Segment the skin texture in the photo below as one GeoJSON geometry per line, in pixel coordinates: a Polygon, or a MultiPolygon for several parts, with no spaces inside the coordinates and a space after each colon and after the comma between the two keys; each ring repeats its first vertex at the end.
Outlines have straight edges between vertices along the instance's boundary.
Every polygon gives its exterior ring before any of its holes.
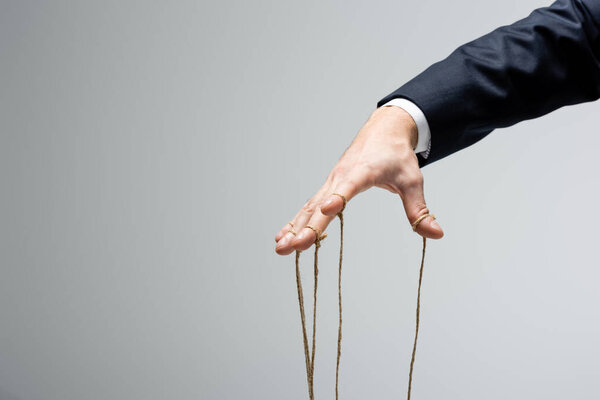
{"type": "MultiPolygon", "coordinates": [[[[316,238],[314,231],[305,226],[310,225],[323,232],[343,206],[343,199],[331,193],[339,193],[345,196],[349,203],[358,194],[372,187],[381,187],[399,195],[402,200],[409,224],[430,211],[426,205],[423,188],[423,176],[413,149],[416,147],[418,131],[414,121],[408,113],[396,106],[384,106],[375,110],[361,129],[351,144],[331,171],[322,187],[298,212],[292,220],[297,236],[290,233],[291,225],[286,223],[276,235],[276,252],[281,255],[287,255],[297,250],[306,250],[312,246],[316,238]]],[[[443,231],[437,222],[430,217],[425,217],[417,227],[417,233],[427,238],[438,239],[443,237],[443,231]]]]}

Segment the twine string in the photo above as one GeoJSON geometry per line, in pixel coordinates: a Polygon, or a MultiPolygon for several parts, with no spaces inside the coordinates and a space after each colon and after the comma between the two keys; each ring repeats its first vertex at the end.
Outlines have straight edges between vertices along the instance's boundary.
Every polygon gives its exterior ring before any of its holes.
{"type": "Polygon", "coordinates": [[[314,227],[307,225],[306,227],[314,231],[316,236],[315,242],[314,263],[314,281],[313,304],[312,339],[312,352],[309,346],[306,325],[306,319],[305,314],[304,301],[299,264],[300,251],[296,251],[296,279],[302,326],[303,341],[305,357],[307,380],[309,399],[314,400],[314,362],[316,350],[316,316],[317,300],[318,278],[318,251],[321,245],[320,242],[328,236],[326,234],[322,234],[314,227]]]}
{"type": "Polygon", "coordinates": [[[407,400],[411,400],[412,381],[413,371],[416,353],[418,337],[420,320],[420,303],[421,289],[423,273],[424,260],[426,247],[426,239],[427,238],[423,237],[422,257],[419,275],[417,296],[416,315],[415,333],[410,365],[408,387],[407,400]]]}
{"type": "Polygon", "coordinates": [[[314,399],[314,371],[315,361],[316,339],[316,321],[317,299],[318,277],[319,270],[318,269],[318,251],[321,245],[320,242],[326,236],[321,236],[319,231],[315,228],[307,224],[307,227],[315,232],[316,237],[314,245],[315,245],[314,258],[314,280],[313,303],[313,310],[312,333],[312,350],[311,357],[310,380],[310,391],[313,397],[310,400],[314,399]]]}
{"type": "Polygon", "coordinates": [[[310,369],[311,368],[307,334],[306,327],[306,322],[304,306],[304,302],[303,291],[300,272],[299,265],[300,251],[296,251],[295,260],[296,273],[296,277],[297,287],[302,329],[304,348],[306,368],[307,380],[308,387],[309,393],[309,398],[312,400],[313,398],[311,390],[310,369]]]}
{"type": "MultiPolygon", "coordinates": [[[[419,329],[420,323],[420,302],[422,281],[423,275],[424,263],[426,248],[426,237],[423,236],[422,256],[419,273],[417,296],[416,312],[415,333],[413,346],[410,364],[408,385],[407,400],[410,400],[411,396],[412,386],[412,381],[413,371],[416,353],[419,329]]],[[[432,219],[436,219],[435,215],[427,213],[425,213],[418,218],[412,225],[412,228],[415,233],[419,223],[424,219],[431,215],[432,219]]]]}
{"type": "MultiPolygon", "coordinates": [[[[296,251],[296,256],[295,263],[299,305],[301,317],[303,339],[307,377],[308,391],[310,400],[314,400],[314,364],[316,348],[316,315],[317,303],[318,271],[318,252],[321,245],[321,241],[328,235],[320,233],[317,228],[307,225],[306,227],[314,231],[315,235],[314,268],[313,316],[312,331],[312,348],[309,347],[306,325],[306,320],[304,306],[304,300],[299,265],[300,251],[296,251]]],[[[342,305],[341,282],[342,272],[344,229],[344,221],[343,212],[347,203],[346,198],[342,195],[334,192],[333,194],[341,197],[344,203],[342,208],[337,215],[340,222],[340,243],[338,277],[338,304],[339,314],[337,348],[335,394],[337,400],[339,399],[339,374],[341,354],[342,330],[342,305]]],[[[423,237],[422,255],[420,267],[417,294],[416,311],[415,334],[410,364],[407,397],[407,400],[411,400],[412,385],[412,381],[418,338],[420,323],[420,304],[425,255],[426,251],[426,238],[423,237]]],[[[422,220],[429,216],[436,218],[433,214],[425,213],[412,223],[412,229],[416,232],[417,227],[422,220]]],[[[291,232],[295,234],[292,227],[291,232]]]]}
{"type": "Polygon", "coordinates": [[[343,249],[343,243],[344,237],[343,233],[344,229],[344,223],[343,212],[348,201],[344,195],[337,193],[332,194],[338,196],[343,200],[343,208],[338,212],[337,216],[340,222],[340,244],[339,257],[338,280],[338,306],[339,314],[338,331],[337,348],[336,369],[335,392],[335,398],[338,400],[339,396],[339,371],[341,355],[342,329],[342,300],[341,285],[342,271],[343,249]]]}

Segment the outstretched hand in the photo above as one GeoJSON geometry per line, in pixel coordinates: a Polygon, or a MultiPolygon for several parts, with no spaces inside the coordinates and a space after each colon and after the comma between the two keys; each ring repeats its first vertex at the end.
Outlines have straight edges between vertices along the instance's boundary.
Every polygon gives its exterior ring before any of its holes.
{"type": "MultiPolygon", "coordinates": [[[[419,167],[417,158],[413,150],[417,141],[417,127],[410,115],[400,107],[392,106],[384,106],[375,110],[332,170],[321,188],[279,232],[276,236],[276,252],[281,255],[287,255],[296,250],[306,250],[316,241],[316,232],[306,226],[310,225],[321,234],[344,206],[344,199],[333,192],[342,195],[349,201],[358,194],[374,186],[384,188],[399,195],[402,200],[409,224],[415,222],[420,216],[429,213],[424,197],[423,186],[423,176],[419,167]]],[[[443,238],[443,231],[433,217],[427,216],[417,226],[417,233],[424,237],[435,239],[443,238]]]]}

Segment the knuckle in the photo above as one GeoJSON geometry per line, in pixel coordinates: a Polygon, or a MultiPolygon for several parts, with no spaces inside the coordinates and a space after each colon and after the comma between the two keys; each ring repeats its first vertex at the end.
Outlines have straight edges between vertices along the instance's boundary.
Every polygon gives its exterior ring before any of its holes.
{"type": "Polygon", "coordinates": [[[345,179],[344,183],[348,188],[353,190],[356,188],[361,186],[362,182],[366,181],[367,179],[367,182],[369,178],[368,176],[364,177],[358,176],[352,176],[345,179]]]}
{"type": "Polygon", "coordinates": [[[347,183],[354,186],[356,188],[365,187],[370,187],[375,185],[375,183],[381,180],[382,170],[383,169],[378,166],[374,164],[376,163],[364,161],[356,165],[352,173],[352,178],[347,179],[347,183]]]}
{"type": "Polygon", "coordinates": [[[346,175],[347,170],[344,166],[338,165],[336,165],[331,171],[330,175],[330,179],[333,181],[342,177],[346,175]]]}
{"type": "Polygon", "coordinates": [[[411,223],[420,217],[421,215],[429,213],[429,210],[425,203],[420,202],[411,207],[409,218],[410,216],[411,223]]]}
{"type": "Polygon", "coordinates": [[[313,214],[315,210],[315,204],[313,200],[312,199],[308,201],[302,206],[302,212],[303,212],[307,214],[313,214]]]}
{"type": "Polygon", "coordinates": [[[419,173],[412,173],[407,176],[405,180],[404,186],[408,189],[417,189],[423,186],[424,182],[424,179],[422,173],[418,172],[419,173]]]}
{"type": "Polygon", "coordinates": [[[421,215],[429,212],[427,205],[423,202],[419,202],[414,205],[415,211],[416,214],[421,215]]]}

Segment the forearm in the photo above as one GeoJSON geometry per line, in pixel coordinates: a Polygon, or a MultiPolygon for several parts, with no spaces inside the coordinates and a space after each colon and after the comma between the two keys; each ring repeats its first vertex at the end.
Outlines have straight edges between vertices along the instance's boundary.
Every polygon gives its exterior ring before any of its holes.
{"type": "Polygon", "coordinates": [[[431,132],[432,142],[430,154],[427,159],[419,158],[420,166],[436,161],[476,142],[497,128],[509,126],[523,120],[539,117],[562,106],[595,100],[600,97],[600,0],[560,0],[548,7],[536,10],[528,17],[508,26],[501,27],[486,35],[458,48],[444,60],[433,65],[416,77],[377,103],[379,107],[394,98],[407,98],[419,106],[427,118],[431,132]]]}

